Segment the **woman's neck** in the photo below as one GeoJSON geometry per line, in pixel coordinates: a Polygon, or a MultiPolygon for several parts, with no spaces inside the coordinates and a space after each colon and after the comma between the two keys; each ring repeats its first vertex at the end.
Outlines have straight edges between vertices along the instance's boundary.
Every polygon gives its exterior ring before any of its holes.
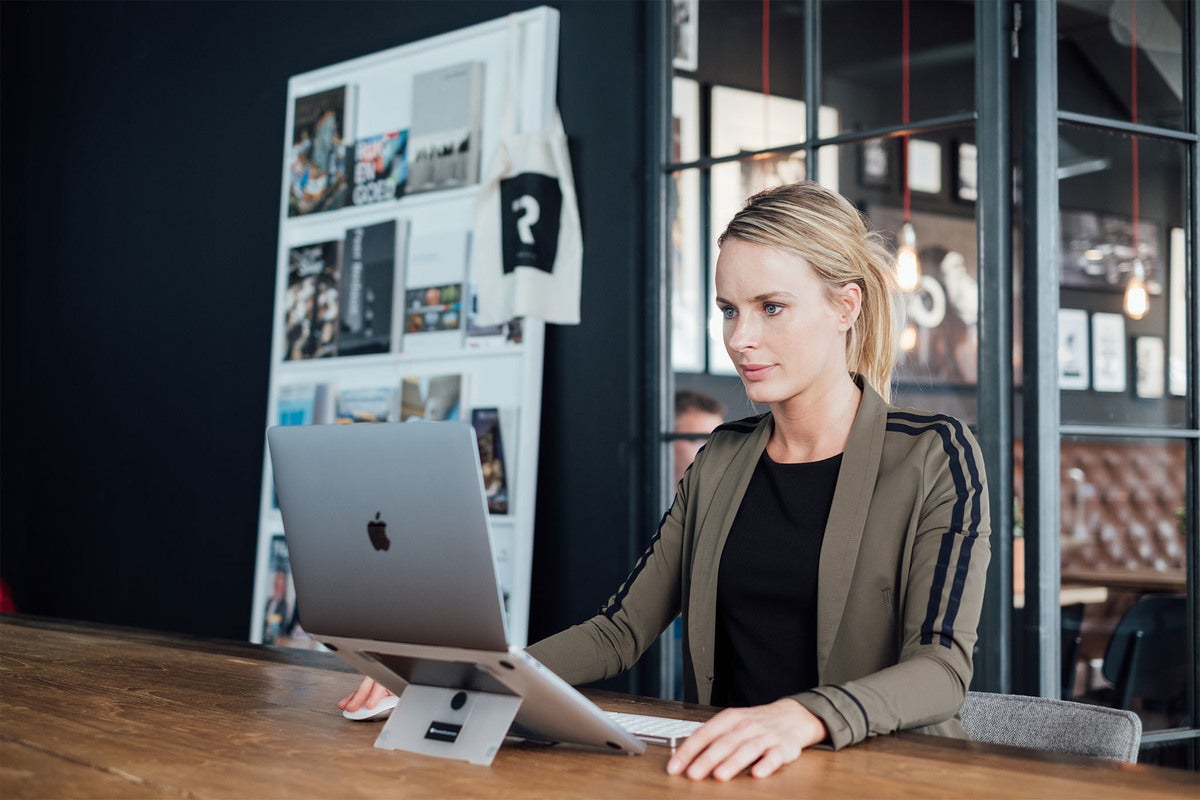
{"type": "Polygon", "coordinates": [[[822,460],[843,452],[860,404],[862,391],[847,373],[843,379],[812,387],[803,394],[772,406],[774,430],[767,445],[767,451],[770,458],[778,463],[801,463],[822,460]]]}

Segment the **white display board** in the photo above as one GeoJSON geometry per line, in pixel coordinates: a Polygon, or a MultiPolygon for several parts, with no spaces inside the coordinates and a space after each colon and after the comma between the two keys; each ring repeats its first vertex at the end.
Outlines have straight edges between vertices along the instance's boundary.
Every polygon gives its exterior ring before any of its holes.
{"type": "MultiPolygon", "coordinates": [[[[544,322],[527,318],[490,335],[469,335],[473,279],[469,272],[470,230],[479,177],[496,147],[510,48],[510,18],[506,17],[296,76],[289,80],[283,161],[267,424],[332,424],[339,416],[394,420],[417,414],[440,417],[448,406],[453,418],[484,425],[499,420],[504,488],[494,494],[490,528],[507,609],[510,641],[523,645],[527,638],[540,423],[544,322]],[[403,164],[375,156],[403,141],[408,149],[403,164]],[[395,184],[370,179],[402,174],[407,182],[398,198],[389,193],[395,184]],[[367,250],[394,258],[388,298],[386,260],[368,261],[367,250]],[[433,170],[420,160],[436,150],[447,158],[433,170]],[[447,384],[458,388],[456,405],[439,400],[447,384]]],[[[264,435],[264,463],[250,639],[300,647],[316,646],[294,622],[296,606],[264,435]]],[[[543,7],[518,14],[516,113],[518,132],[546,128],[554,118],[559,12],[543,7]]]]}

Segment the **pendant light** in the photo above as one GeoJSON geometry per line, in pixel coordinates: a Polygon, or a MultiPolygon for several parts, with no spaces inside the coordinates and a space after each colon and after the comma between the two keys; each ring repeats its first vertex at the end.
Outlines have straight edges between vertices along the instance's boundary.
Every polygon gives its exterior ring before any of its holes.
{"type": "Polygon", "coordinates": [[[1143,261],[1139,258],[1135,258],[1132,269],[1132,274],[1124,295],[1124,309],[1126,314],[1133,319],[1138,320],[1142,319],[1149,310],[1149,296],[1145,281],[1145,267],[1143,261]]]}
{"type": "MultiPolygon", "coordinates": [[[[1132,183],[1132,239],[1134,255],[1131,271],[1131,276],[1124,295],[1124,311],[1132,319],[1141,320],[1149,310],[1149,296],[1146,284],[1146,269],[1140,255],[1140,238],[1139,234],[1140,188],[1138,135],[1131,135],[1132,183]]],[[[1137,3],[1132,1],[1130,26],[1131,46],[1131,120],[1135,125],[1138,121],[1137,40],[1137,3]]]]}
{"type": "MultiPolygon", "coordinates": [[[[896,276],[898,287],[905,292],[914,291],[921,283],[921,271],[916,246],[916,233],[911,221],[911,197],[908,172],[909,160],[909,135],[907,129],[902,135],[901,171],[903,199],[903,221],[898,242],[896,276]]],[[[910,0],[902,0],[902,121],[906,128],[910,121],[910,0]]]]}

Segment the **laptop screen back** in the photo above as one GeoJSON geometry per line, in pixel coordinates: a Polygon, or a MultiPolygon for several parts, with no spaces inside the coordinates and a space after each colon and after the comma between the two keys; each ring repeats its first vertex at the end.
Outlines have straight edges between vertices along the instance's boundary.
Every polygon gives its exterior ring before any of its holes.
{"type": "Polygon", "coordinates": [[[501,598],[487,525],[487,512],[474,429],[464,422],[275,426],[268,430],[268,442],[296,589],[301,626],[311,634],[503,652],[508,646],[501,598]]]}

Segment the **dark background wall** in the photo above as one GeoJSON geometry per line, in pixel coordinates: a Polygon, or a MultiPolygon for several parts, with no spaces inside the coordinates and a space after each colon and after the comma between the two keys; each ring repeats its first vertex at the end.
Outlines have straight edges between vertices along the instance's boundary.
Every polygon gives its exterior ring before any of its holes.
{"type": "MultiPolygon", "coordinates": [[[[5,3],[0,7],[2,224],[0,572],[25,612],[236,638],[248,636],[261,472],[278,221],[279,169],[288,76],[533,7],[531,2],[409,2],[398,3],[5,3]]],[[[560,2],[559,102],[570,140],[585,239],[582,325],[548,330],[531,633],[536,638],[592,614],[624,575],[640,532],[638,437],[641,415],[641,278],[645,242],[642,3],[560,2]]]]}

